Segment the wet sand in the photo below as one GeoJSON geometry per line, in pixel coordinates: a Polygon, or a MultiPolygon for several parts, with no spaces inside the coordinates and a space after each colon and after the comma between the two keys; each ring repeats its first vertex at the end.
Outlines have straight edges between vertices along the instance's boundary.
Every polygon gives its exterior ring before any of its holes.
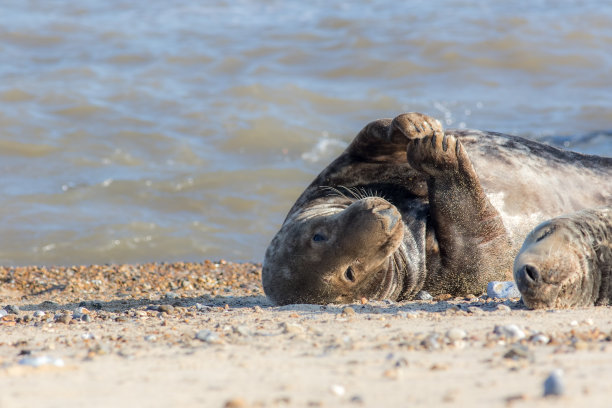
{"type": "Polygon", "coordinates": [[[73,267],[69,268],[0,267],[0,407],[148,406],[261,407],[291,406],[332,407],[426,406],[543,406],[607,406],[612,396],[612,317],[609,306],[557,311],[528,311],[517,299],[491,300],[487,296],[410,302],[364,302],[348,305],[294,305],[282,307],[272,306],[263,295],[260,283],[261,265],[206,261],[200,264],[186,263],[73,267]],[[561,395],[544,397],[544,381],[557,368],[563,371],[555,388],[561,395]]]}

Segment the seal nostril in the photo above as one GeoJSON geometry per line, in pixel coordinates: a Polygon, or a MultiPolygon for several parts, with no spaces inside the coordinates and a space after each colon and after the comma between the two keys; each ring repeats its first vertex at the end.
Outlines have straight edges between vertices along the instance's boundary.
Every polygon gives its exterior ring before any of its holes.
{"type": "Polygon", "coordinates": [[[535,266],[527,264],[523,266],[523,268],[525,276],[534,282],[538,282],[540,278],[540,274],[538,269],[535,266]]]}
{"type": "Polygon", "coordinates": [[[352,267],[349,266],[346,270],[344,274],[345,279],[353,283],[355,282],[356,278],[353,270],[352,267]]]}

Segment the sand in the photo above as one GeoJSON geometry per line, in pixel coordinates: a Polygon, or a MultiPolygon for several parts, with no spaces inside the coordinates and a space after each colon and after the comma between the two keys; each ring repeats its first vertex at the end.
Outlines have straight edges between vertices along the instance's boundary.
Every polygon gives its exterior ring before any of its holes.
{"type": "Polygon", "coordinates": [[[0,322],[0,407],[179,407],[375,407],[430,406],[511,407],[609,406],[612,399],[612,314],[609,306],[557,311],[527,311],[517,299],[489,299],[485,296],[413,302],[361,302],[349,305],[309,305],[273,306],[264,298],[260,283],[261,265],[209,261],[199,264],[156,264],[76,267],[68,268],[0,267],[0,306],[4,308],[0,322]],[[559,395],[544,397],[544,381],[554,370],[560,370],[559,395]]]}

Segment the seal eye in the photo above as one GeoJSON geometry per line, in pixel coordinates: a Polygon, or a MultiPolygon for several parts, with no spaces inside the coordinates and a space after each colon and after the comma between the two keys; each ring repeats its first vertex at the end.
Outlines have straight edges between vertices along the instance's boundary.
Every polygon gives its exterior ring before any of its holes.
{"type": "Polygon", "coordinates": [[[344,274],[345,279],[349,281],[354,283],[356,278],[353,270],[352,267],[349,266],[346,270],[344,274]]]}
{"type": "Polygon", "coordinates": [[[318,233],[314,235],[312,239],[314,242],[318,242],[325,241],[327,238],[323,235],[318,233]]]}
{"type": "Polygon", "coordinates": [[[539,237],[534,241],[537,242],[538,242],[542,240],[553,233],[555,231],[556,227],[554,226],[549,226],[549,227],[544,230],[544,231],[540,233],[539,237]]]}

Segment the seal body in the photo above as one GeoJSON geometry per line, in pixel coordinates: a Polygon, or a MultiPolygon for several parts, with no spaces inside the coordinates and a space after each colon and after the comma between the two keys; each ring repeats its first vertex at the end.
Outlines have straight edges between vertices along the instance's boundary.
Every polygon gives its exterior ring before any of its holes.
{"type": "Polygon", "coordinates": [[[580,306],[607,305],[611,303],[612,297],[612,207],[585,210],[551,219],[540,224],[527,236],[514,264],[514,277],[526,306],[530,308],[564,308],[580,306]]]}
{"type": "Polygon", "coordinates": [[[421,290],[458,295],[483,292],[488,281],[509,279],[512,274],[512,262],[526,234],[540,222],[565,213],[612,203],[612,159],[565,151],[515,136],[469,130],[444,130],[437,120],[419,113],[407,113],[392,119],[381,119],[366,125],[344,152],[319,174],[296,201],[266,251],[262,274],[263,290],[271,300],[279,304],[349,302],[360,298],[401,300],[410,299],[421,290]]]}

